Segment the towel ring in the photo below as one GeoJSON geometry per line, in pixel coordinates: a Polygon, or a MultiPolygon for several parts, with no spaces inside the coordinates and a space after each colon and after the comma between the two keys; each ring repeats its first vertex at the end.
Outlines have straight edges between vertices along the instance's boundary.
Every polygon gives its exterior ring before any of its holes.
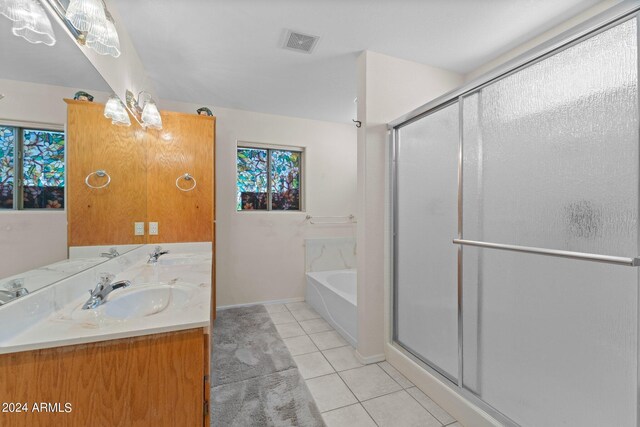
{"type": "Polygon", "coordinates": [[[195,178],[191,175],[189,173],[185,173],[184,175],[179,176],[176,180],[176,187],[181,191],[186,192],[191,191],[196,188],[197,183],[195,178]],[[180,187],[179,183],[180,179],[184,179],[186,181],[193,181],[193,185],[191,187],[187,188],[180,187]]]}
{"type": "Polygon", "coordinates": [[[85,179],[85,184],[89,187],[95,189],[99,189],[107,187],[110,183],[111,179],[110,175],[104,170],[96,170],[88,175],[85,179]],[[106,183],[100,186],[95,186],[90,184],[89,181],[90,177],[92,176],[95,175],[98,177],[107,177],[107,179],[106,183]]]}

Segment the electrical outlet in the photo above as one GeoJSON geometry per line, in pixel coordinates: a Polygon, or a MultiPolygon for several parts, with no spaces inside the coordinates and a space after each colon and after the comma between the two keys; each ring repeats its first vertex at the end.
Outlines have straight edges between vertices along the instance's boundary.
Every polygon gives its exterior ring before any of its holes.
{"type": "Polygon", "coordinates": [[[149,235],[157,235],[159,234],[158,229],[158,222],[149,222],[149,235]]]}
{"type": "Polygon", "coordinates": [[[139,236],[141,236],[145,234],[145,230],[144,227],[145,223],[143,222],[135,222],[134,225],[134,235],[139,236]]]}

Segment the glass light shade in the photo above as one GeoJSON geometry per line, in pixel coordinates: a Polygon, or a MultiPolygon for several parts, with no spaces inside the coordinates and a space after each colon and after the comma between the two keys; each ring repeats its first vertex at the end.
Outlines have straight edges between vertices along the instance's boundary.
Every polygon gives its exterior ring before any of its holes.
{"type": "Polygon", "coordinates": [[[26,13],[28,12],[28,5],[27,1],[23,0],[0,0],[0,13],[12,21],[16,21],[26,13]]]}
{"type": "Polygon", "coordinates": [[[102,0],[71,0],[71,1],[65,15],[67,19],[71,22],[74,27],[80,31],[91,32],[95,24],[98,25],[106,26],[106,17],[102,0]]]}
{"type": "Polygon", "coordinates": [[[124,106],[120,100],[116,95],[112,95],[107,102],[105,106],[104,113],[104,117],[112,119],[112,124],[123,126],[130,126],[131,124],[130,118],[124,106]]]}
{"type": "Polygon", "coordinates": [[[121,104],[119,99],[113,94],[108,100],[106,104],[105,103],[104,116],[107,118],[113,119],[119,112],[121,108],[121,104]]]}
{"type": "Polygon", "coordinates": [[[33,0],[22,0],[26,7],[25,12],[20,14],[19,18],[13,23],[12,33],[17,36],[22,37],[31,43],[43,43],[49,46],[53,46],[56,42],[51,23],[46,13],[40,4],[33,0]]]}
{"type": "Polygon", "coordinates": [[[95,23],[91,31],[87,33],[86,45],[94,50],[101,55],[110,55],[116,58],[120,56],[120,45],[117,31],[114,24],[107,14],[107,18],[104,24],[100,22],[95,23]]]}
{"type": "Polygon", "coordinates": [[[156,105],[153,101],[148,101],[145,105],[141,117],[142,121],[145,128],[148,127],[156,129],[162,129],[162,120],[159,112],[156,105]]]}
{"type": "Polygon", "coordinates": [[[119,113],[115,116],[113,117],[112,124],[120,126],[131,126],[131,121],[129,116],[125,108],[120,104],[121,109],[119,113]]]}

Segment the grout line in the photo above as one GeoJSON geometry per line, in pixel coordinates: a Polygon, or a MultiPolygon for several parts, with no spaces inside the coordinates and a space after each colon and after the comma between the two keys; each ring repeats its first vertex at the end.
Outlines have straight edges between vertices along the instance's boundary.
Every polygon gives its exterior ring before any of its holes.
{"type": "MultiPolygon", "coordinates": [[[[425,410],[439,423],[443,426],[445,426],[434,414],[430,412],[428,408],[427,408],[410,393],[404,389],[411,398],[412,398],[425,410]]],[[[432,399],[425,394],[427,393],[422,393],[429,398],[431,401],[432,399]]],[[[446,425],[449,425],[455,423],[456,421],[453,422],[446,425]]],[[[419,388],[417,389],[420,391],[421,391],[419,388]]],[[[418,387],[416,386],[415,386],[416,388],[418,387]]]]}
{"type": "Polygon", "coordinates": [[[405,387],[397,380],[383,368],[379,365],[386,362],[394,369],[393,365],[390,364],[385,360],[380,362],[374,363],[377,365],[390,377],[404,390],[406,390],[413,387],[417,387],[410,381],[396,369],[399,375],[400,375],[408,381],[411,385],[407,387],[405,387]]]}

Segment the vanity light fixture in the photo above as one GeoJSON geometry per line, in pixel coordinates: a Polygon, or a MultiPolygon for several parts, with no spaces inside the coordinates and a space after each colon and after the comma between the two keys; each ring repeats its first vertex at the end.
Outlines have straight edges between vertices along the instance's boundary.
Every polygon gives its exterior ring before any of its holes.
{"type": "Polygon", "coordinates": [[[117,32],[113,18],[109,12],[105,9],[106,18],[105,23],[95,23],[92,31],[88,32],[86,39],[86,45],[94,50],[101,55],[110,55],[116,58],[120,56],[120,44],[117,32]]]}
{"type": "Polygon", "coordinates": [[[127,90],[126,95],[126,103],[128,108],[143,128],[162,129],[162,120],[158,109],[155,102],[152,98],[150,94],[145,91],[141,91],[138,95],[138,99],[137,100],[131,91],[127,90]]]}
{"type": "Polygon", "coordinates": [[[104,116],[112,120],[112,124],[122,126],[130,126],[131,122],[128,114],[124,106],[118,97],[115,94],[110,97],[105,105],[104,116]]]}
{"type": "Polygon", "coordinates": [[[42,7],[36,0],[0,0],[0,13],[9,19],[13,21],[12,33],[17,36],[21,37],[34,44],[41,43],[52,46],[56,43],[55,35],[52,28],[51,21],[42,7]]]}
{"type": "Polygon", "coordinates": [[[71,0],[65,14],[66,18],[70,21],[73,26],[80,31],[90,33],[97,27],[98,32],[102,28],[106,27],[106,17],[104,5],[102,0],[71,0]]]}
{"type": "MultiPolygon", "coordinates": [[[[38,7],[40,2],[49,12],[54,15],[68,32],[80,45],[89,47],[100,55],[110,55],[116,58],[120,56],[120,42],[114,21],[103,0],[70,0],[66,8],[62,5],[62,0],[0,0],[0,13],[15,21],[25,8],[24,4],[35,3],[38,7]]],[[[51,30],[51,37],[56,41],[51,30]]],[[[52,26],[47,18],[48,26],[52,26]]]]}
{"type": "Polygon", "coordinates": [[[107,9],[103,0],[71,0],[68,7],[63,17],[80,33],[75,38],[82,44],[84,44],[92,49],[97,53],[101,55],[110,55],[116,58],[120,56],[120,44],[118,35],[113,18],[107,9]]]}

